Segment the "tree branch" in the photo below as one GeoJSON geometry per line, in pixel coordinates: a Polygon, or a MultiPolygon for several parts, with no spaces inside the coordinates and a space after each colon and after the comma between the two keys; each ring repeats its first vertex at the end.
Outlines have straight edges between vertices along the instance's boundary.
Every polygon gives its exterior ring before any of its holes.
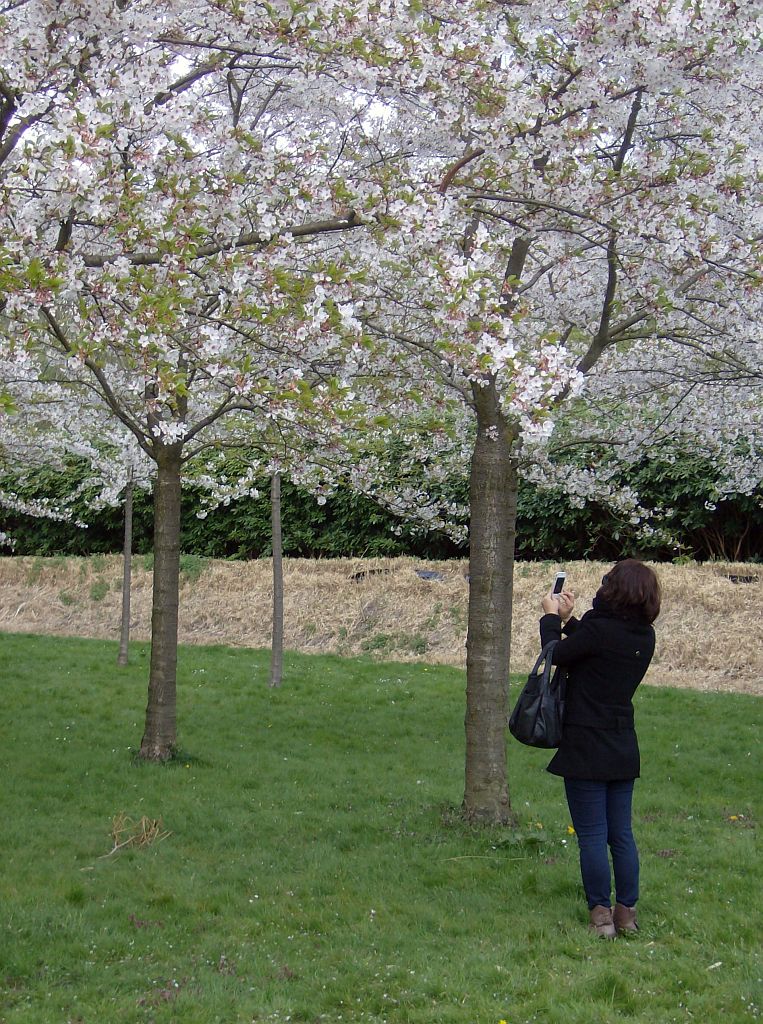
{"type": "Polygon", "coordinates": [[[53,108],[52,102],[41,113],[29,116],[18,123],[9,134],[6,140],[0,148],[0,167],[10,155],[22,137],[26,130],[42,120],[53,108]]]}
{"type": "Polygon", "coordinates": [[[513,196],[501,193],[480,190],[476,190],[466,198],[474,200],[490,201],[522,206],[532,209],[547,210],[567,215],[577,219],[588,221],[604,228],[609,228],[609,223],[601,220],[588,213],[558,204],[542,201],[521,196],[513,196]]]}
{"type": "Polygon", "coordinates": [[[607,249],[607,260],[608,268],[607,281],[600,319],[599,327],[588,350],[578,364],[577,371],[585,374],[590,371],[608,345],[612,343],[612,337],[610,333],[610,319],[617,287],[617,278],[618,262],[616,238],[616,233],[612,232],[607,249]]]}
{"type": "Polygon", "coordinates": [[[520,279],[530,248],[530,239],[526,236],[521,236],[514,239],[501,290],[501,304],[504,315],[509,316],[516,303],[520,279]]]}
{"type": "Polygon", "coordinates": [[[444,195],[450,185],[453,181],[458,172],[472,161],[485,153],[485,149],[480,147],[474,150],[469,151],[448,170],[437,187],[437,191],[444,195]]]}
{"type": "Polygon", "coordinates": [[[143,107],[144,113],[148,114],[156,107],[164,105],[176,96],[181,94],[197,82],[208,75],[226,66],[229,62],[228,57],[218,57],[218,58],[196,69],[167,87],[167,89],[159,93],[143,107]]]}
{"type": "MultiPolygon", "coordinates": [[[[580,361],[577,368],[580,373],[588,373],[608,346],[615,342],[610,328],[612,312],[617,289],[619,260],[617,250],[617,232],[613,229],[610,233],[607,249],[607,262],[608,272],[599,326],[588,350],[580,361]]],[[[642,100],[642,90],[638,89],[635,94],[619,150],[613,162],[615,173],[620,175],[628,152],[632,147],[642,100]]]]}
{"type": "MultiPolygon", "coordinates": [[[[86,357],[83,362],[98,382],[102,396],[113,413],[136,438],[141,448],[149,457],[153,458],[153,449],[146,439],[146,434],[134,420],[123,409],[110,386],[102,369],[90,358],[86,357]]],[[[50,308],[43,305],[41,311],[48,324],[50,330],[67,355],[71,355],[74,350],[66,335],[64,330],[50,308]]]]}
{"type": "MultiPolygon", "coordinates": [[[[351,209],[343,216],[327,220],[311,222],[287,228],[272,235],[262,235],[257,232],[247,232],[231,242],[211,243],[200,247],[191,259],[195,260],[204,259],[228,251],[270,245],[276,238],[288,235],[294,238],[347,230],[367,224],[351,209]]],[[[121,258],[125,258],[134,266],[144,266],[161,265],[168,254],[152,252],[142,253],[113,253],[105,256],[87,255],[80,257],[87,268],[101,268],[121,258]]]]}
{"type": "Polygon", "coordinates": [[[191,428],[186,432],[183,438],[183,445],[190,441],[208,426],[213,423],[226,413],[235,409],[246,409],[246,406],[232,402],[227,396],[219,405],[206,416],[201,419],[191,428]]]}

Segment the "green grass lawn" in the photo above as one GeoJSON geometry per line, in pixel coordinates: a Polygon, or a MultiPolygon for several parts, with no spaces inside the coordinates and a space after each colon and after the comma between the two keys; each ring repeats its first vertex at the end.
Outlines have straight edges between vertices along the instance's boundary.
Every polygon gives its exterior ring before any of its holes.
{"type": "Polygon", "coordinates": [[[135,645],[129,669],[115,668],[116,646],[97,641],[0,635],[2,814],[0,833],[0,1022],[6,1024],[250,1024],[254,1022],[349,1022],[431,1024],[591,1024],[598,1021],[738,1023],[760,1017],[761,869],[755,843],[761,784],[759,752],[760,700],[755,697],[641,689],[636,702],[645,775],[637,786],[635,821],[642,857],[641,935],[607,944],[588,935],[575,849],[560,781],[543,771],[549,755],[509,743],[510,779],[518,829],[469,830],[457,820],[463,785],[464,676],[452,669],[287,654],[283,689],[267,688],[267,653],[221,648],[182,648],[178,682],[181,759],[163,767],[136,764],[146,696],[147,647],[135,645]],[[118,814],[162,820],[167,839],[113,853],[112,822],[118,814]]]}

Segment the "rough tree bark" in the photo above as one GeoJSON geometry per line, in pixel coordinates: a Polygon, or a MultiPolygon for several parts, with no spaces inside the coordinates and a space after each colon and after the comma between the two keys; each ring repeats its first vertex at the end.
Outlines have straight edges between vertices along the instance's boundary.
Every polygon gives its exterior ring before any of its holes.
{"type": "Polygon", "coordinates": [[[117,663],[120,667],[128,665],[131,609],[131,568],[132,546],[133,516],[133,491],[134,485],[131,476],[127,482],[125,490],[124,521],[123,573],[121,615],[120,642],[117,663]]]}
{"type": "Polygon", "coordinates": [[[484,386],[474,385],[473,390],[478,426],[470,473],[470,506],[471,510],[469,604],[467,641],[466,762],[463,814],[471,823],[510,824],[515,820],[510,801],[506,764],[506,731],[511,630],[513,574],[518,482],[515,447],[518,435],[502,414],[494,381],[490,380],[484,386]]]}
{"type": "MultiPolygon", "coordinates": [[[[467,648],[466,764],[463,812],[468,821],[490,824],[512,824],[515,820],[510,801],[506,761],[506,738],[513,593],[513,579],[518,493],[518,427],[505,418],[494,376],[472,384],[473,404],[478,425],[470,472],[470,579],[467,648]]],[[[502,303],[505,314],[510,317],[515,304],[516,293],[530,247],[528,237],[518,236],[513,242],[503,282],[502,303]]]]}
{"type": "Polygon", "coordinates": [[[273,619],[270,676],[269,683],[270,687],[279,687],[282,679],[284,623],[283,612],[284,589],[283,580],[281,501],[280,474],[274,473],[271,480],[271,526],[273,569],[273,619]]]}
{"type": "Polygon", "coordinates": [[[144,759],[163,761],[172,757],[176,741],[176,682],[180,548],[181,459],[182,444],[156,446],[157,475],[154,494],[154,565],[152,615],[152,639],[148,701],[144,734],[139,755],[144,759]]]}

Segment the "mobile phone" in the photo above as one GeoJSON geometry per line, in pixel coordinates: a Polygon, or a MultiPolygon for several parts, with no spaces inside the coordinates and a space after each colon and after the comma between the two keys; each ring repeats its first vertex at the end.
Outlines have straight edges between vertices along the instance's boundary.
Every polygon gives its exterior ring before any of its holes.
{"type": "Polygon", "coordinates": [[[556,576],[552,590],[552,595],[559,595],[563,590],[566,579],[566,572],[559,572],[556,576]]]}

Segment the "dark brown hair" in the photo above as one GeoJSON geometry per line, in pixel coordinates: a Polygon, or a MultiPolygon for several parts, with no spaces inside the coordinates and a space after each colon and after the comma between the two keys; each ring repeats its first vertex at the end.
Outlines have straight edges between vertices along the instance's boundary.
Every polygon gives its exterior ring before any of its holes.
{"type": "Polygon", "coordinates": [[[626,559],[619,562],[604,576],[597,597],[616,613],[644,620],[650,623],[654,622],[660,612],[661,596],[661,589],[659,581],[654,571],[637,559],[626,559]]]}

